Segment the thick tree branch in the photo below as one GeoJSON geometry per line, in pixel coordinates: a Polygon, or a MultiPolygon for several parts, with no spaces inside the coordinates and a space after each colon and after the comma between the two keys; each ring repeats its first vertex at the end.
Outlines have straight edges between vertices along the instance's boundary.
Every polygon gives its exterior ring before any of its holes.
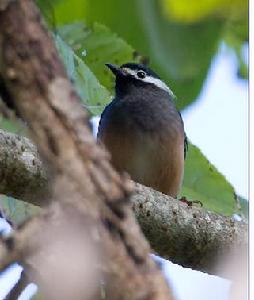
{"type": "MultiPolygon", "coordinates": [[[[179,201],[144,186],[136,184],[137,191],[131,198],[136,216],[143,231],[154,250],[160,255],[184,266],[214,274],[219,274],[216,270],[212,270],[216,263],[217,259],[234,247],[243,246],[247,246],[247,226],[245,223],[236,221],[231,218],[208,212],[198,207],[189,207],[185,204],[179,201]]],[[[41,186],[46,186],[46,173],[40,160],[35,146],[26,138],[0,131],[0,147],[4,160],[2,161],[0,156],[0,169],[3,166],[8,174],[12,175],[13,165],[27,172],[23,174],[24,178],[15,177],[14,181],[4,180],[5,184],[0,184],[0,192],[8,195],[11,192],[14,197],[33,203],[37,200],[41,193],[41,186]],[[37,174],[31,169],[31,160],[22,159],[23,153],[19,148],[26,149],[28,159],[33,157],[34,163],[32,167],[36,167],[37,174]],[[8,153],[10,166],[5,161],[6,155],[3,153],[8,153]],[[22,186],[24,181],[27,182],[26,187],[22,186]]]]}
{"type": "MultiPolygon", "coordinates": [[[[67,77],[52,40],[46,29],[42,24],[39,13],[32,0],[17,0],[12,2],[0,14],[0,74],[14,102],[14,106],[22,118],[26,121],[35,140],[42,158],[46,162],[52,176],[54,200],[62,204],[65,198],[79,211],[83,212],[85,221],[88,215],[91,220],[95,220],[97,231],[90,237],[94,243],[99,240],[104,247],[103,260],[103,269],[107,279],[106,290],[110,299],[172,299],[171,293],[166,283],[154,262],[150,258],[149,254],[151,250],[135,222],[128,196],[131,190],[130,181],[116,173],[110,165],[107,153],[97,145],[91,134],[88,124],[88,114],[83,110],[78,97],[67,77]]],[[[86,235],[81,233],[79,238],[86,241],[86,235]]],[[[40,248],[38,244],[38,253],[40,248]]]]}

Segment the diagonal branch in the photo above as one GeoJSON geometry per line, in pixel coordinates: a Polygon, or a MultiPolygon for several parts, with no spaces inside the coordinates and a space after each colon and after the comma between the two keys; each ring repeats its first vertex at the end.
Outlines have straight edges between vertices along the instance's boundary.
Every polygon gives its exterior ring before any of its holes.
{"type": "MultiPolygon", "coordinates": [[[[94,242],[99,239],[104,251],[103,256],[103,269],[107,276],[106,291],[111,299],[172,299],[171,292],[157,267],[149,255],[150,249],[135,221],[129,200],[129,195],[132,189],[130,181],[116,173],[110,165],[108,154],[98,146],[93,138],[88,125],[88,115],[82,108],[79,98],[73,88],[60,61],[51,37],[42,23],[39,13],[32,0],[17,0],[10,3],[5,10],[0,12],[0,74],[19,114],[27,123],[42,158],[46,163],[52,178],[53,200],[63,204],[63,199],[67,199],[79,211],[84,215],[84,220],[88,216],[97,223],[98,230],[91,237],[94,242]],[[22,36],[19,32],[22,27],[22,36]]],[[[86,241],[86,234],[80,234],[80,240],[86,241]]],[[[37,252],[41,251],[38,244],[37,252]]]]}

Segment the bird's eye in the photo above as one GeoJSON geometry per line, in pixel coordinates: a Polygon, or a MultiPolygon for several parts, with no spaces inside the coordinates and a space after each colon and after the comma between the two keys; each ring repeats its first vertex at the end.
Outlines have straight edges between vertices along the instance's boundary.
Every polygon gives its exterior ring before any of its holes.
{"type": "Polygon", "coordinates": [[[138,77],[142,79],[146,77],[146,73],[143,71],[138,71],[137,74],[138,77]]]}

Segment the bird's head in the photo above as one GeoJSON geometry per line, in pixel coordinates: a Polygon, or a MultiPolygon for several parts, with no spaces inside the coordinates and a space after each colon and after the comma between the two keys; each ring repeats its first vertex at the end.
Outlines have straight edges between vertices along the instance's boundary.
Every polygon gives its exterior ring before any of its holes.
{"type": "Polygon", "coordinates": [[[116,93],[122,93],[120,94],[128,93],[134,89],[138,88],[151,89],[159,91],[167,92],[170,96],[174,96],[172,92],[166,84],[160,78],[156,73],[146,66],[141,64],[132,63],[128,63],[120,66],[121,67],[111,64],[105,64],[112,72],[116,77],[115,83],[116,93]]]}

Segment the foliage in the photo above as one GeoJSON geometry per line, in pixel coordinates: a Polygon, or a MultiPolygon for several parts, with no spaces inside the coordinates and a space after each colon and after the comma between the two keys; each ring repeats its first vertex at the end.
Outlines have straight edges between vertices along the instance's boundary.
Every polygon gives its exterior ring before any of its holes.
{"type": "Polygon", "coordinates": [[[102,9],[100,0],[75,0],[71,3],[80,3],[80,9],[83,13],[82,16],[69,9],[68,4],[64,1],[59,2],[55,7],[56,24],[64,24],[73,19],[83,19],[91,27],[95,21],[105,25],[125,39],[134,48],[151,62],[151,67],[156,70],[176,94],[178,98],[178,108],[181,109],[194,101],[197,97],[201,89],[213,56],[216,52],[223,26],[223,22],[212,20],[206,20],[198,24],[188,25],[172,22],[165,18],[165,17],[157,0],[131,0],[127,1],[121,0],[107,0],[104,8],[102,9]]]}
{"type": "Polygon", "coordinates": [[[110,99],[110,95],[106,88],[101,85],[95,76],[87,66],[82,60],[81,58],[77,56],[74,52],[60,37],[61,36],[56,36],[56,43],[59,53],[62,58],[66,68],[68,74],[70,78],[74,83],[81,98],[84,104],[87,108],[92,114],[100,114],[104,106],[108,103],[110,99]]]}
{"type": "Polygon", "coordinates": [[[83,22],[78,22],[67,25],[58,28],[57,32],[70,46],[75,52],[87,65],[94,73],[103,86],[112,91],[114,86],[112,74],[105,66],[106,61],[117,64],[122,64],[128,61],[134,61],[138,62],[134,49],[123,40],[105,26],[97,23],[95,23],[90,27],[86,26],[83,22]]]}
{"type": "Polygon", "coordinates": [[[236,210],[235,193],[233,187],[227,181],[223,175],[210,163],[196,146],[190,144],[185,164],[185,171],[183,187],[181,192],[182,196],[186,196],[193,200],[198,200],[202,202],[203,206],[209,210],[226,215],[232,215],[236,210]]]}
{"type": "Polygon", "coordinates": [[[151,66],[164,78],[180,100],[179,110],[195,101],[201,89],[212,59],[216,52],[219,41],[223,40],[234,49],[238,57],[239,69],[239,74],[246,79],[247,71],[247,66],[244,62],[240,49],[248,37],[247,0],[240,2],[239,0],[231,1],[225,0],[221,1],[213,0],[200,1],[196,0],[191,2],[184,0],[179,1],[169,0],[131,0],[127,1],[121,0],[108,0],[103,3],[99,0],[74,0],[70,2],[64,0],[56,2],[53,7],[56,25],[64,24],[78,20],[85,20],[90,27],[95,21],[108,26],[112,31],[117,33],[131,44],[141,54],[148,57],[151,62],[151,66]],[[183,14],[183,17],[178,17],[177,12],[183,14]],[[166,13],[173,7],[171,14],[166,13]],[[240,27],[242,34],[238,35],[240,27]],[[74,9],[79,6],[79,10],[74,9]]]}

